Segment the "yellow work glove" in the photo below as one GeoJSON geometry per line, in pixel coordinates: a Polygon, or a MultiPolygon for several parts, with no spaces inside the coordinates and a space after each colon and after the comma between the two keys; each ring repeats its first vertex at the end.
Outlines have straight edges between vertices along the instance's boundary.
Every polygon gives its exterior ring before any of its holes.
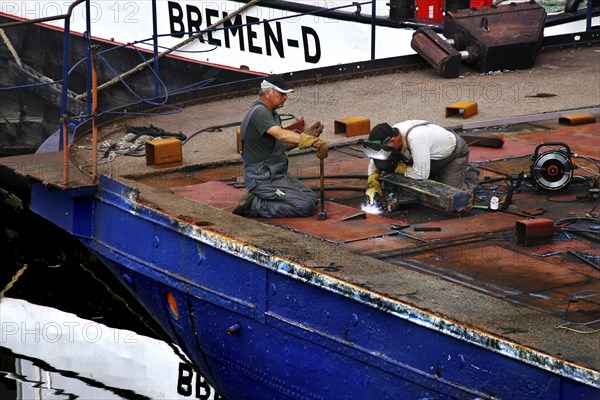
{"type": "Polygon", "coordinates": [[[394,172],[397,174],[404,175],[406,171],[407,167],[407,166],[405,163],[401,162],[399,162],[397,167],[396,168],[394,172]]]}
{"type": "Polygon", "coordinates": [[[369,199],[371,205],[375,203],[375,196],[383,197],[382,189],[378,179],[379,177],[378,173],[374,173],[368,176],[368,188],[365,193],[369,199]]]}
{"type": "Polygon", "coordinates": [[[315,122],[315,123],[306,129],[305,129],[303,133],[307,135],[315,137],[319,137],[322,132],[324,128],[324,125],[320,122],[315,122]]]}
{"type": "Polygon", "coordinates": [[[300,135],[298,147],[299,149],[303,149],[312,147],[316,148],[316,154],[318,158],[322,159],[328,157],[328,146],[326,142],[316,137],[312,136],[302,133],[300,135]]]}

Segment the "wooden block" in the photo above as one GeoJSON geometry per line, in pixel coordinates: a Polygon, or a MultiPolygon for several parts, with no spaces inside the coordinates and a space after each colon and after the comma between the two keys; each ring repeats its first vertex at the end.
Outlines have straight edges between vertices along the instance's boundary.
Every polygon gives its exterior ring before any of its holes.
{"type": "Polygon", "coordinates": [[[367,134],[371,133],[370,132],[370,119],[363,117],[350,117],[352,118],[339,119],[334,121],[334,133],[338,134],[342,133],[349,137],[367,134]]]}
{"type": "Polygon", "coordinates": [[[469,118],[474,115],[478,114],[478,107],[477,103],[473,102],[458,102],[450,105],[446,107],[446,118],[453,116],[462,115],[464,119],[469,118]]]}
{"type": "Polygon", "coordinates": [[[182,164],[182,143],[179,139],[173,138],[166,138],[164,139],[158,139],[150,140],[145,143],[146,161],[146,165],[153,165],[157,168],[177,166],[182,164]]]}
{"type": "Polygon", "coordinates": [[[242,149],[242,144],[241,131],[241,127],[239,127],[236,129],[237,143],[237,153],[241,153],[242,149]]]}
{"type": "Polygon", "coordinates": [[[579,114],[577,115],[566,115],[559,118],[559,123],[569,125],[577,125],[596,122],[596,116],[589,114],[579,114]]]}

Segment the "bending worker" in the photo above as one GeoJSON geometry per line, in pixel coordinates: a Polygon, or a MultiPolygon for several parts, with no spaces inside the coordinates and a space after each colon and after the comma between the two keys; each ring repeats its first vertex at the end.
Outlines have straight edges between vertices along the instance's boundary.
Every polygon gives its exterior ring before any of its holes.
{"type": "Polygon", "coordinates": [[[433,123],[420,120],[408,120],[395,124],[393,127],[386,123],[376,125],[371,131],[368,141],[364,143],[365,152],[371,159],[368,169],[369,179],[367,194],[372,205],[376,196],[382,197],[383,193],[378,179],[380,171],[394,172],[410,178],[423,180],[430,179],[467,191],[471,191],[479,185],[479,170],[468,164],[469,150],[468,146],[462,137],[433,123]]]}
{"type": "Polygon", "coordinates": [[[294,131],[283,129],[281,119],[276,110],[282,107],[287,99],[287,94],[294,91],[287,88],[285,81],[280,75],[271,75],[262,81],[259,91],[259,99],[250,106],[241,124],[243,172],[247,193],[233,212],[238,215],[254,217],[283,217],[310,216],[318,203],[318,196],[309,188],[288,172],[288,159],[286,151],[297,147],[301,149],[314,147],[318,158],[326,158],[328,154],[328,144],[318,138],[323,130],[323,124],[317,122],[300,134],[294,131]]]}

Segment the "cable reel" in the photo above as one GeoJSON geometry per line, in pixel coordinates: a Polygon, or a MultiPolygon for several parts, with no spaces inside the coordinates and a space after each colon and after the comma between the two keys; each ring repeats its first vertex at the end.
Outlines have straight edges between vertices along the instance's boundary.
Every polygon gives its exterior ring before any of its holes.
{"type": "Polygon", "coordinates": [[[572,154],[568,145],[561,142],[545,142],[540,144],[536,147],[534,155],[532,157],[533,163],[531,167],[531,176],[539,188],[551,191],[556,191],[564,188],[569,185],[573,177],[574,166],[571,160],[572,154]],[[562,146],[562,147],[545,151],[540,154],[540,149],[547,146],[562,146]]]}

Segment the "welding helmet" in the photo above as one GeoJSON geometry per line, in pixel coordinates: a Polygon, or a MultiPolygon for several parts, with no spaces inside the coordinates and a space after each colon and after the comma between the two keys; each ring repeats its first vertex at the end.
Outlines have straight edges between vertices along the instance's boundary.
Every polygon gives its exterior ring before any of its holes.
{"type": "Polygon", "coordinates": [[[394,137],[398,135],[398,131],[394,129],[387,123],[382,123],[375,126],[371,131],[368,140],[363,143],[363,151],[366,156],[372,159],[379,170],[387,172],[393,172],[396,168],[401,157],[400,152],[396,149],[388,145],[389,141],[394,137]]]}

